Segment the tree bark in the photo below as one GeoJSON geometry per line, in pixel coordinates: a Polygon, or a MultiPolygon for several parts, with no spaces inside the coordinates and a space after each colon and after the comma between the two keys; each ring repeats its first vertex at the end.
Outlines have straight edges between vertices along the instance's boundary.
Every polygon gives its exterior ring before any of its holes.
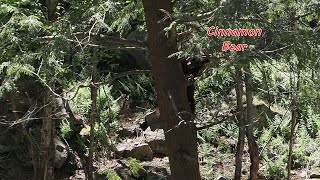
{"type": "Polygon", "coordinates": [[[160,113],[160,118],[162,122],[169,153],[169,160],[171,172],[171,178],[175,180],[200,180],[197,146],[197,138],[196,129],[187,96],[187,83],[183,71],[181,63],[176,57],[169,58],[167,57],[177,51],[177,46],[176,33],[173,29],[169,34],[168,38],[164,33],[164,28],[168,26],[172,21],[170,13],[172,13],[172,8],[171,1],[167,0],[143,0],[144,11],[147,25],[148,37],[148,45],[152,66],[152,72],[155,80],[158,102],[160,113]]]}
{"type": "MultiPolygon", "coordinates": [[[[54,179],[54,166],[53,166],[55,155],[55,150],[53,138],[54,138],[54,122],[52,117],[53,113],[53,96],[52,92],[47,88],[44,99],[44,115],[41,133],[40,155],[38,163],[33,167],[38,169],[33,171],[35,172],[34,179],[37,180],[49,180],[54,179]]],[[[56,8],[58,4],[58,0],[45,0],[46,14],[48,21],[52,21],[56,20],[56,8]]],[[[48,86],[53,90],[55,89],[53,79],[49,79],[48,86]]],[[[49,69],[52,67],[48,67],[49,69]]]]}
{"type": "MultiPolygon", "coordinates": [[[[297,111],[296,109],[292,109],[291,114],[291,126],[290,139],[289,146],[288,161],[288,165],[287,170],[288,174],[287,179],[290,180],[291,178],[291,174],[292,160],[292,156],[293,146],[292,148],[294,138],[293,138],[297,120],[297,111]]],[[[293,106],[293,108],[297,108],[295,107],[294,106],[295,102],[292,102],[293,106]]]]}
{"type": "MultiPolygon", "coordinates": [[[[44,100],[44,117],[43,121],[41,137],[40,156],[38,164],[38,166],[34,168],[38,168],[35,175],[35,179],[38,180],[47,180],[54,179],[54,168],[53,166],[55,150],[53,141],[54,133],[54,122],[52,121],[53,103],[53,99],[52,94],[50,90],[46,90],[46,92],[44,100]]],[[[50,85],[51,88],[54,85],[50,85]]]]}
{"type": "Polygon", "coordinates": [[[97,81],[97,64],[96,49],[93,48],[92,68],[92,76],[90,90],[91,88],[91,103],[90,122],[90,128],[91,126],[90,133],[90,143],[88,159],[88,180],[92,180],[94,179],[93,174],[93,155],[95,148],[94,129],[95,124],[97,116],[97,104],[98,88],[95,84],[97,81]]]}
{"type": "Polygon", "coordinates": [[[56,8],[58,4],[58,0],[39,0],[39,3],[45,8],[44,10],[46,17],[49,21],[53,21],[57,19],[57,10],[56,8]]]}
{"type": "Polygon", "coordinates": [[[246,134],[248,139],[248,143],[250,156],[251,161],[250,172],[250,179],[252,180],[256,180],[258,177],[258,173],[260,160],[258,148],[253,132],[253,126],[252,128],[253,122],[253,89],[252,78],[252,74],[250,70],[250,66],[251,65],[247,64],[244,69],[245,71],[245,77],[246,97],[247,106],[246,117],[246,134]]]}
{"type": "Polygon", "coordinates": [[[242,99],[243,93],[243,88],[242,71],[240,67],[236,67],[236,79],[235,77],[236,82],[236,86],[235,91],[236,89],[237,110],[237,115],[239,130],[238,141],[237,146],[237,150],[235,159],[235,180],[241,180],[242,160],[243,151],[244,147],[245,129],[245,120],[243,103],[242,99]]]}
{"type": "Polygon", "coordinates": [[[295,90],[295,93],[291,93],[291,99],[292,97],[291,104],[291,128],[289,145],[288,160],[288,165],[287,170],[288,174],[287,179],[290,180],[291,178],[292,157],[293,145],[295,129],[295,128],[297,124],[297,120],[299,116],[299,112],[297,102],[296,100],[298,96],[299,90],[300,73],[298,72],[297,80],[295,88],[293,86],[293,79],[291,75],[290,78],[291,92],[293,92],[295,90]]]}

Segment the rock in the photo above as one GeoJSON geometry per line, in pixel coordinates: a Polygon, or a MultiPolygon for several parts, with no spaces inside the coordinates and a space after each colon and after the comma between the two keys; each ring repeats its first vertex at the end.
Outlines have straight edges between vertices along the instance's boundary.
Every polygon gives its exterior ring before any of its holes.
{"type": "Polygon", "coordinates": [[[312,169],[311,167],[310,173],[311,171],[310,175],[310,179],[313,179],[320,178],[320,168],[314,167],[312,169]]]}
{"type": "Polygon", "coordinates": [[[151,149],[148,144],[144,143],[140,144],[139,144],[134,147],[131,152],[131,155],[127,157],[132,157],[142,160],[152,160],[153,154],[152,150],[151,149]]]}
{"type": "Polygon", "coordinates": [[[68,113],[67,112],[65,105],[62,98],[56,98],[54,99],[55,115],[54,113],[55,118],[61,119],[66,118],[70,118],[68,113]]]}
{"type": "Polygon", "coordinates": [[[120,165],[117,165],[114,169],[115,171],[122,180],[135,180],[135,178],[133,178],[133,177],[130,170],[128,168],[124,167],[123,166],[119,164],[120,165]]]}
{"type": "Polygon", "coordinates": [[[218,179],[216,180],[228,180],[224,177],[222,176],[220,176],[216,178],[218,179]]]}
{"type": "Polygon", "coordinates": [[[147,128],[144,134],[146,141],[150,147],[153,152],[156,153],[161,154],[168,155],[167,145],[165,140],[164,131],[165,130],[160,129],[153,131],[152,132],[150,128],[147,128]]]}
{"type": "Polygon", "coordinates": [[[152,160],[153,156],[153,152],[147,143],[134,142],[134,141],[127,140],[119,144],[115,147],[115,152],[120,156],[127,158],[128,157],[132,157],[141,160],[152,160]]]}
{"type": "Polygon", "coordinates": [[[0,143],[0,153],[5,153],[10,152],[12,148],[10,147],[12,146],[5,145],[1,145],[0,143]]]}
{"type": "Polygon", "coordinates": [[[320,178],[320,174],[318,173],[314,174],[311,174],[310,177],[311,179],[320,178]]]}
{"type": "Polygon", "coordinates": [[[161,179],[162,180],[170,180],[169,174],[166,168],[162,167],[148,166],[143,166],[143,167],[147,172],[147,179],[150,180],[157,180],[161,179]]]}
{"type": "Polygon", "coordinates": [[[162,124],[160,120],[160,114],[159,110],[157,110],[153,112],[146,115],[145,119],[147,123],[151,129],[153,131],[157,129],[163,129],[162,124]]]}
{"type": "Polygon", "coordinates": [[[261,103],[255,103],[253,108],[253,117],[257,119],[258,119],[256,126],[260,131],[261,129],[262,131],[263,127],[268,127],[268,118],[271,119],[273,118],[278,114],[275,112],[264,103],[263,102],[261,103]]]}
{"type": "Polygon", "coordinates": [[[148,174],[146,170],[142,167],[142,169],[141,167],[138,171],[139,177],[139,179],[148,179],[148,174]]]}
{"type": "MultiPolygon", "coordinates": [[[[255,97],[254,96],[253,105],[253,117],[254,119],[253,126],[259,130],[261,132],[264,130],[262,129],[269,127],[269,123],[268,119],[272,119],[276,117],[274,116],[282,116],[282,114],[274,109],[273,107],[269,107],[269,105],[265,102],[255,97]]],[[[246,115],[246,110],[244,113],[245,117],[246,115]]],[[[236,117],[235,116],[231,118],[233,119],[232,120],[236,117]]],[[[246,105],[243,106],[246,108],[246,105]]]]}
{"type": "Polygon", "coordinates": [[[66,161],[68,157],[68,149],[66,145],[59,139],[57,138],[59,137],[55,137],[54,140],[55,150],[54,167],[57,168],[61,168],[66,161]]]}
{"type": "Polygon", "coordinates": [[[79,133],[81,136],[89,136],[90,135],[91,127],[89,125],[85,125],[85,127],[83,127],[79,133]]]}
{"type": "Polygon", "coordinates": [[[115,148],[116,155],[117,153],[119,156],[123,156],[124,152],[129,148],[127,144],[118,144],[115,148]]]}
{"type": "Polygon", "coordinates": [[[117,133],[118,134],[122,137],[136,137],[140,135],[142,131],[139,126],[140,125],[132,124],[126,124],[124,125],[122,126],[124,127],[120,127],[117,133]]]}
{"type": "MultiPolygon", "coordinates": [[[[134,62],[139,69],[150,69],[151,67],[151,62],[150,60],[148,51],[142,50],[134,50],[128,49],[127,51],[133,58],[129,60],[134,62]]],[[[140,30],[138,29],[131,32],[127,35],[127,39],[136,41],[145,42],[147,41],[147,32],[144,30],[140,30]]]]}

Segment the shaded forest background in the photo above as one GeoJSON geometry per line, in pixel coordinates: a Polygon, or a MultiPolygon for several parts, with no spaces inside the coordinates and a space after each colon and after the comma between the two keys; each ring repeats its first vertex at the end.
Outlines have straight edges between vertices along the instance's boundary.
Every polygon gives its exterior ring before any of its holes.
{"type": "Polygon", "coordinates": [[[320,178],[320,90],[320,24],[320,2],[316,0],[305,1],[277,0],[262,1],[254,0],[189,0],[179,1],[157,0],[81,0],[41,0],[37,1],[15,0],[0,0],[0,179],[49,179],[126,179],[166,179],[181,180],[220,179],[305,179],[320,178]],[[262,36],[242,37],[220,36],[207,36],[209,26],[217,26],[221,29],[262,29],[262,36]],[[226,40],[234,44],[249,44],[245,51],[221,51],[221,46],[226,40]]]}

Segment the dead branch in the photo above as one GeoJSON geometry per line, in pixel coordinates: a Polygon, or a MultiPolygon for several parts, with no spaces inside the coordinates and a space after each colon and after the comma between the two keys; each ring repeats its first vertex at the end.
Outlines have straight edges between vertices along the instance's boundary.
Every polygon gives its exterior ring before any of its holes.
{"type": "Polygon", "coordinates": [[[46,41],[50,41],[55,39],[56,38],[62,38],[70,42],[88,46],[95,47],[113,49],[131,49],[135,48],[146,49],[147,45],[146,46],[146,42],[141,41],[129,40],[124,38],[120,38],[108,36],[102,34],[92,33],[87,38],[85,33],[75,33],[71,34],[76,38],[76,40],[68,38],[68,37],[62,35],[54,36],[44,36],[35,38],[34,41],[41,41],[39,42],[46,41]],[[92,36],[96,36],[99,41],[101,44],[96,44],[91,43],[89,37],[92,36]],[[103,46],[101,45],[106,43],[106,42],[116,47],[103,46]],[[79,39],[83,39],[80,42],[79,39]]]}
{"type": "Polygon", "coordinates": [[[181,37],[181,36],[185,36],[189,34],[190,34],[196,30],[196,29],[194,26],[189,29],[183,32],[179,33],[176,34],[181,37]]]}
{"type": "Polygon", "coordinates": [[[121,73],[119,73],[113,76],[113,77],[108,80],[104,82],[100,82],[92,84],[86,85],[82,84],[78,86],[76,91],[74,95],[69,99],[65,99],[64,97],[64,99],[69,101],[75,98],[77,94],[78,93],[80,88],[85,88],[93,86],[100,86],[105,85],[111,83],[117,79],[123,77],[131,75],[136,75],[147,74],[151,74],[151,70],[132,70],[134,71],[129,71],[121,73]]]}
{"type": "Polygon", "coordinates": [[[258,53],[263,54],[273,54],[287,49],[293,46],[295,44],[293,43],[291,44],[277,49],[266,51],[261,51],[263,50],[258,51],[258,53]]]}
{"type": "Polygon", "coordinates": [[[219,10],[225,6],[220,6],[215,9],[215,10],[201,14],[200,14],[196,16],[185,16],[181,18],[176,20],[177,23],[183,23],[197,21],[205,20],[210,18],[214,16],[215,13],[219,10]]]}
{"type": "Polygon", "coordinates": [[[42,119],[41,118],[41,117],[34,118],[33,116],[36,114],[47,105],[45,105],[39,108],[37,106],[37,102],[35,102],[28,110],[22,117],[17,120],[13,121],[7,121],[4,119],[0,119],[0,124],[8,126],[8,128],[1,134],[5,134],[8,130],[14,126],[18,125],[19,124],[26,123],[32,120],[42,119]]]}

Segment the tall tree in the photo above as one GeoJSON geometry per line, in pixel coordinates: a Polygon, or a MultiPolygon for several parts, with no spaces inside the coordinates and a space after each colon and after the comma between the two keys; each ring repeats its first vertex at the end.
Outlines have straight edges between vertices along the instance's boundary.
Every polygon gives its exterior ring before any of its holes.
{"type": "Polygon", "coordinates": [[[174,57],[169,58],[169,56],[177,51],[177,44],[176,33],[174,29],[170,31],[168,36],[166,36],[164,31],[165,27],[169,26],[172,21],[172,5],[170,0],[143,0],[143,3],[148,34],[148,45],[152,66],[152,71],[155,82],[160,113],[160,118],[162,122],[169,153],[169,159],[172,179],[195,180],[201,180],[198,161],[196,129],[187,96],[187,84],[182,67],[181,62],[174,57]]]}
{"type": "Polygon", "coordinates": [[[235,84],[236,88],[235,87],[236,92],[237,110],[237,115],[239,130],[238,140],[237,147],[236,158],[235,163],[236,161],[235,178],[236,180],[240,180],[241,178],[242,170],[241,172],[242,166],[242,158],[245,140],[245,117],[243,103],[242,97],[243,95],[243,88],[242,71],[241,67],[236,67],[236,73],[235,77],[236,85],[235,84]]]}
{"type": "MultiPolygon", "coordinates": [[[[48,81],[48,86],[50,89],[47,88],[44,98],[44,115],[42,129],[41,138],[40,155],[36,173],[34,178],[37,180],[47,180],[54,179],[54,169],[53,165],[55,148],[53,139],[55,130],[54,129],[53,112],[53,95],[51,90],[54,90],[54,79],[49,77],[48,81]]],[[[56,8],[58,4],[58,0],[46,0],[43,4],[44,8],[45,6],[46,17],[49,22],[55,21],[57,16],[56,15],[56,8]]],[[[48,73],[52,73],[52,68],[48,65],[48,73]]]]}
{"type": "Polygon", "coordinates": [[[258,146],[255,139],[253,132],[253,118],[254,120],[253,111],[253,91],[252,74],[250,70],[250,64],[246,64],[244,68],[245,72],[245,77],[246,97],[246,101],[247,105],[246,112],[246,133],[248,141],[249,150],[251,162],[250,171],[250,180],[254,180],[258,179],[258,173],[260,160],[258,146]]]}
{"type": "Polygon", "coordinates": [[[92,64],[91,83],[90,89],[91,91],[91,99],[90,126],[91,127],[90,132],[90,143],[88,159],[88,180],[93,180],[93,155],[95,150],[95,146],[94,133],[95,135],[94,128],[96,120],[99,116],[98,115],[97,106],[98,88],[95,84],[97,81],[97,74],[98,76],[97,67],[97,51],[95,48],[91,48],[93,49],[92,56],[93,56],[92,60],[92,64]]]}
{"type": "Polygon", "coordinates": [[[300,72],[298,71],[296,75],[296,79],[295,76],[294,71],[292,67],[294,65],[291,65],[291,71],[294,72],[290,74],[290,85],[292,90],[291,91],[291,125],[290,132],[289,147],[288,158],[287,173],[288,171],[287,179],[290,180],[291,178],[292,159],[293,149],[294,138],[295,132],[295,128],[296,128],[299,116],[298,98],[300,79],[300,72]]]}

